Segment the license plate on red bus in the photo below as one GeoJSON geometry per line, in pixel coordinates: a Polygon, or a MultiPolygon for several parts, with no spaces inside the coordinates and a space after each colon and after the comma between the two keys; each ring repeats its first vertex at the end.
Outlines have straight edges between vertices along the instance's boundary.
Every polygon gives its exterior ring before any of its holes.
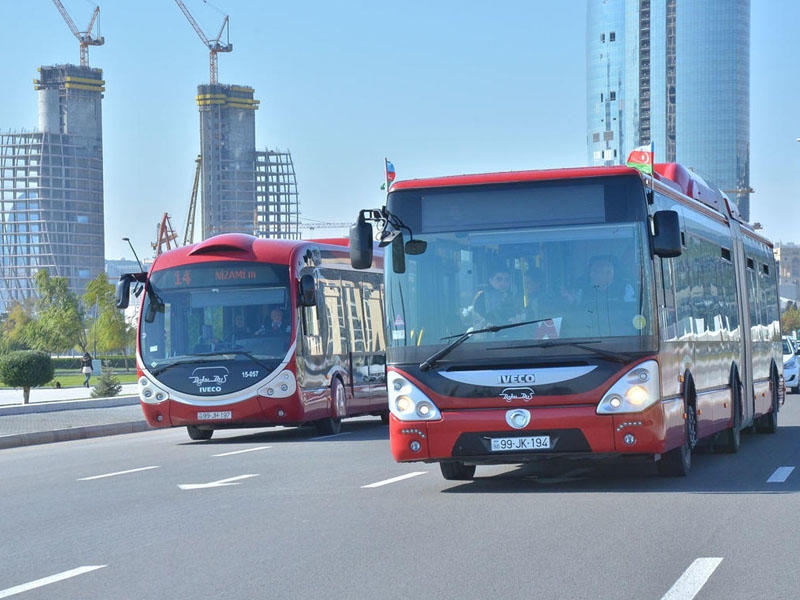
{"type": "Polygon", "coordinates": [[[197,412],[197,420],[228,420],[232,418],[232,411],[218,411],[212,412],[197,412]]]}
{"type": "Polygon", "coordinates": [[[516,437],[490,438],[491,447],[491,451],[522,451],[548,449],[551,447],[550,442],[550,436],[530,436],[526,437],[516,437]]]}

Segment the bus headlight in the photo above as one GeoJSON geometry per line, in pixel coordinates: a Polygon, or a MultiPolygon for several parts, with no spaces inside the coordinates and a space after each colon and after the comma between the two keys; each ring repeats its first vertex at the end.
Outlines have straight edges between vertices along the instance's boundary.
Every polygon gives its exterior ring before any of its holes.
{"type": "Polygon", "coordinates": [[[658,401],[659,397],[660,382],[657,362],[650,360],[638,365],[620,378],[608,391],[599,402],[596,410],[597,414],[615,414],[640,412],[648,408],[658,401]]]}
{"type": "Polygon", "coordinates": [[[155,383],[148,378],[143,376],[138,379],[140,401],[150,404],[158,404],[168,399],[168,394],[163,390],[154,384],[155,383]]]}
{"type": "Polygon", "coordinates": [[[405,378],[394,372],[387,373],[387,382],[389,405],[390,412],[398,419],[404,421],[425,420],[425,421],[441,419],[441,413],[432,401],[420,390],[405,378]]]}

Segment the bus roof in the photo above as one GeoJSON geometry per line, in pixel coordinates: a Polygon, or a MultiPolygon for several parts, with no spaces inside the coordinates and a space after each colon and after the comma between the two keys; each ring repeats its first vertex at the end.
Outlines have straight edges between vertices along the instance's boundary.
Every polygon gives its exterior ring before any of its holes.
{"type": "MultiPolygon", "coordinates": [[[[390,187],[390,192],[418,189],[484,185],[598,177],[606,177],[624,175],[639,175],[646,185],[651,184],[651,177],[632,167],[619,165],[607,166],[577,167],[458,175],[397,181],[390,187]]],[[[652,180],[658,182],[688,197],[698,201],[720,213],[742,222],[738,209],[723,192],[708,185],[699,175],[677,163],[655,163],[653,171],[652,180]]]]}
{"type": "Polygon", "coordinates": [[[207,260],[240,260],[272,262],[286,265],[305,249],[320,246],[346,254],[350,242],[345,238],[338,238],[299,240],[271,239],[258,238],[251,235],[236,233],[229,233],[215,236],[197,243],[173,249],[158,256],[152,267],[158,269],[194,262],[203,262],[207,260]]]}

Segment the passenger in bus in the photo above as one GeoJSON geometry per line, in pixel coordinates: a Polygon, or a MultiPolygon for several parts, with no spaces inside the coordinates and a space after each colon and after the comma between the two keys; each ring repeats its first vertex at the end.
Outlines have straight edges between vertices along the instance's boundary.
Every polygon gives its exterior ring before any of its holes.
{"type": "Polygon", "coordinates": [[[270,312],[269,322],[264,324],[256,333],[257,335],[278,336],[283,336],[291,332],[291,325],[284,323],[283,314],[284,316],[283,309],[279,307],[274,307],[270,312]]]}
{"type": "Polygon", "coordinates": [[[234,323],[233,334],[234,339],[240,339],[252,336],[252,332],[247,325],[243,314],[237,314],[234,319],[234,323]]]}
{"type": "Polygon", "coordinates": [[[194,347],[192,352],[196,353],[213,352],[220,341],[213,337],[213,334],[211,325],[203,324],[201,330],[201,334],[196,345],[194,347]]]}
{"type": "Polygon", "coordinates": [[[572,293],[564,293],[566,302],[580,307],[581,328],[586,335],[623,335],[628,334],[635,310],[634,302],[635,298],[633,287],[630,283],[617,279],[614,259],[608,255],[598,255],[589,260],[587,279],[572,293]]]}
{"type": "Polygon", "coordinates": [[[473,311],[488,324],[499,325],[515,322],[524,318],[524,309],[522,299],[515,291],[512,285],[510,272],[503,268],[498,268],[493,271],[488,283],[483,289],[479,290],[473,300],[473,311]]]}

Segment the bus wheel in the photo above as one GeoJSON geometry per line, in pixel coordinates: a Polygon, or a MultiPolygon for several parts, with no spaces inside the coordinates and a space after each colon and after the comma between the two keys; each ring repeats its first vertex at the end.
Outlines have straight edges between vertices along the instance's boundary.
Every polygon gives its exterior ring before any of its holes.
{"type": "Polygon", "coordinates": [[[777,379],[774,375],[771,379],[772,401],[772,411],[757,418],[755,422],[755,428],[758,433],[776,433],[778,426],[778,386],[777,379]]]}
{"type": "Polygon", "coordinates": [[[440,462],[440,469],[443,477],[447,480],[468,480],[473,479],[475,473],[476,467],[475,465],[467,465],[459,461],[448,461],[444,462],[440,462]]]}
{"type": "Polygon", "coordinates": [[[731,427],[723,432],[723,447],[726,453],[736,453],[739,451],[741,442],[741,385],[737,377],[734,382],[734,386],[732,390],[732,396],[733,422],[731,427]]]}
{"type": "Polygon", "coordinates": [[[314,422],[319,433],[323,435],[334,435],[341,432],[342,418],[346,413],[346,393],[344,388],[339,379],[334,379],[331,388],[331,409],[332,415],[314,422]]]}
{"type": "Polygon", "coordinates": [[[190,439],[199,441],[202,440],[210,440],[213,434],[213,429],[200,428],[196,426],[192,425],[187,425],[187,431],[190,439]]]}
{"type": "Polygon", "coordinates": [[[688,475],[691,468],[691,453],[697,441],[697,425],[695,407],[691,404],[686,405],[685,431],[683,443],[678,447],[664,454],[661,459],[657,464],[660,475],[676,477],[688,475]]]}

